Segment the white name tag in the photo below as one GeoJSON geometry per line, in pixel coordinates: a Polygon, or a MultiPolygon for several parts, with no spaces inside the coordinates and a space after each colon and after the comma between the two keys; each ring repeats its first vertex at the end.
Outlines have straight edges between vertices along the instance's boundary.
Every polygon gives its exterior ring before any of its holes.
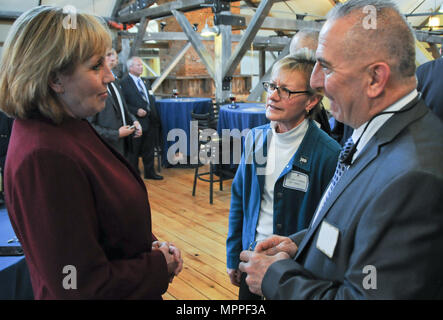
{"type": "Polygon", "coordinates": [[[307,191],[309,183],[309,179],[308,175],[305,174],[300,172],[295,171],[291,171],[285,176],[283,185],[284,187],[305,192],[307,191]]]}
{"type": "Polygon", "coordinates": [[[323,221],[320,227],[319,235],[317,240],[316,247],[322,252],[330,258],[332,258],[334,253],[335,248],[338,240],[339,234],[339,229],[325,221],[323,221]]]}
{"type": "Polygon", "coordinates": [[[153,90],[150,90],[148,91],[150,95],[153,95],[153,90]]]}

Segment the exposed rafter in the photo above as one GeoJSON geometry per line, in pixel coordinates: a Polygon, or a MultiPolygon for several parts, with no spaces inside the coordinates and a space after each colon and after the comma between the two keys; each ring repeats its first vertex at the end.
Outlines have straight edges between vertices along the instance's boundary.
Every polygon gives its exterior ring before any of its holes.
{"type": "Polygon", "coordinates": [[[123,15],[118,17],[117,20],[122,23],[128,23],[135,22],[139,21],[142,17],[146,17],[149,19],[155,19],[167,17],[172,16],[172,11],[174,10],[184,12],[200,9],[202,4],[209,4],[213,2],[210,0],[178,0],[178,1],[166,3],[167,4],[160,5],[154,8],[147,8],[131,13],[123,15]]]}
{"type": "Polygon", "coordinates": [[[183,13],[176,10],[172,10],[172,14],[173,14],[195,49],[197,53],[205,65],[208,72],[211,77],[215,79],[214,66],[214,62],[211,56],[202,42],[199,38],[189,22],[183,13]]]}
{"type": "Polygon", "coordinates": [[[223,74],[223,78],[232,76],[235,69],[243,57],[243,56],[249,48],[259,29],[265,18],[268,14],[275,0],[262,0],[256,12],[250,22],[242,37],[242,39],[231,56],[225,67],[223,74]]]}

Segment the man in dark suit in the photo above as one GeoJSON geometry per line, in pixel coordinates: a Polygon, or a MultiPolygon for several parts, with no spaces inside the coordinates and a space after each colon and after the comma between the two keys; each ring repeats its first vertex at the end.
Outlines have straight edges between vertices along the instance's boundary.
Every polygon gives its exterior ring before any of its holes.
{"type": "MultiPolygon", "coordinates": [[[[417,89],[422,92],[423,98],[430,109],[443,121],[443,57],[441,57],[423,64],[418,67],[416,73],[418,81],[417,89]]],[[[442,49],[440,49],[440,54],[442,53],[442,49]]]]}
{"type": "Polygon", "coordinates": [[[155,104],[155,99],[150,88],[149,83],[140,77],[143,71],[143,67],[142,60],[135,56],[128,59],[127,64],[129,73],[120,82],[125,99],[128,105],[129,110],[138,118],[143,130],[143,135],[140,139],[134,140],[133,151],[131,162],[138,169],[138,157],[142,157],[144,168],[144,178],[149,179],[161,180],[163,177],[157,174],[154,167],[154,148],[158,140],[160,127],[160,121],[155,104]]]}
{"type": "MultiPolygon", "coordinates": [[[[105,107],[102,111],[87,119],[104,140],[113,147],[129,161],[133,142],[133,138],[140,138],[142,135],[142,128],[135,116],[128,111],[126,104],[118,83],[115,81],[108,84],[108,96],[105,103],[105,107]]],[[[114,50],[108,50],[105,61],[108,65],[110,69],[114,68],[117,62],[114,50]]]]}
{"type": "Polygon", "coordinates": [[[443,202],[441,197],[443,188],[443,124],[426,106],[416,90],[415,65],[415,43],[413,32],[395,4],[390,1],[370,0],[350,0],[333,8],[321,30],[317,52],[317,63],[311,76],[311,87],[323,90],[331,101],[331,112],[336,119],[354,128],[352,140],[348,140],[339,159],[336,172],[319,205],[309,228],[287,238],[274,236],[258,244],[254,251],[242,251],[240,270],[247,273],[246,281],[251,291],[272,299],[443,299],[443,202]]]}

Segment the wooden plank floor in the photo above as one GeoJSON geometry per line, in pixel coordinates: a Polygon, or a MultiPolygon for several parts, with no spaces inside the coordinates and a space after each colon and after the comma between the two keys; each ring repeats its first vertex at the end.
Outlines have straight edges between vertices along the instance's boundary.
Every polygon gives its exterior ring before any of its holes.
{"type": "MultiPolygon", "coordinates": [[[[167,292],[163,297],[166,300],[182,299],[193,300],[224,300],[237,299],[239,288],[232,285],[226,272],[226,241],[230,200],[230,191],[232,179],[223,182],[223,191],[219,190],[218,184],[214,184],[214,203],[209,205],[209,183],[198,180],[196,196],[192,196],[194,169],[172,168],[167,169],[163,168],[160,174],[166,179],[160,181],[144,180],[147,187],[151,208],[153,231],[158,239],[174,243],[181,250],[184,263],[184,268],[180,275],[174,279],[167,292]]],[[[200,170],[206,170],[203,166],[200,170]]]]}

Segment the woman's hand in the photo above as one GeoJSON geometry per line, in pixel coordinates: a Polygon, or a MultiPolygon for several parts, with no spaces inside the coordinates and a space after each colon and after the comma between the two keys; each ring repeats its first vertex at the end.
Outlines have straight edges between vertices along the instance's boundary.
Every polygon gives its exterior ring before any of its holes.
{"type": "Polygon", "coordinates": [[[229,269],[228,267],[227,272],[230,278],[232,284],[238,287],[240,286],[241,275],[241,271],[237,269],[229,269]]]}
{"type": "Polygon", "coordinates": [[[165,257],[167,264],[168,269],[168,273],[170,276],[170,282],[172,282],[173,278],[181,272],[183,268],[183,261],[181,257],[181,251],[171,243],[166,242],[154,241],[152,244],[152,249],[161,251],[165,257]]]}

